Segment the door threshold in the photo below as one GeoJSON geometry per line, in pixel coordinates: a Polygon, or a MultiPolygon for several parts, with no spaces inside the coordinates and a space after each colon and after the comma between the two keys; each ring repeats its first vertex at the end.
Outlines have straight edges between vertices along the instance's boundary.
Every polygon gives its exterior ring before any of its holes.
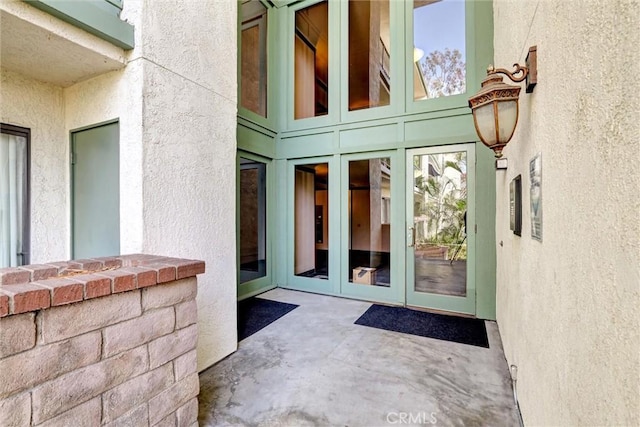
{"type": "Polygon", "coordinates": [[[454,312],[450,311],[418,306],[406,305],[405,307],[409,309],[426,312],[436,314],[446,315],[451,316],[467,318],[477,318],[476,316],[466,313],[454,312]]]}

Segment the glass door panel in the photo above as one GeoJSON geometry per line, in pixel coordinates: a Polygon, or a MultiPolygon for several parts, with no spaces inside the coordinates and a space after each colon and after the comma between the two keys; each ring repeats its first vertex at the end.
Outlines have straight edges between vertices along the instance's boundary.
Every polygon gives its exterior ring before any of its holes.
{"type": "Polygon", "coordinates": [[[294,275],[299,276],[327,280],[329,276],[329,203],[328,190],[329,168],[328,163],[319,163],[315,164],[295,165],[295,174],[294,214],[295,218],[294,239],[294,275]]]}
{"type": "Polygon", "coordinates": [[[407,274],[407,304],[443,310],[473,314],[475,298],[473,281],[470,273],[473,269],[471,251],[474,235],[469,232],[472,223],[473,193],[473,153],[471,145],[413,150],[409,152],[407,166],[409,192],[407,208],[408,235],[407,274]]]}
{"type": "Polygon", "coordinates": [[[389,287],[391,282],[390,267],[391,252],[390,247],[390,222],[391,166],[390,158],[378,158],[349,161],[348,219],[349,235],[349,267],[348,278],[349,282],[358,284],[389,287]]]}
{"type": "Polygon", "coordinates": [[[239,284],[267,276],[267,241],[266,218],[267,207],[266,196],[266,164],[246,158],[240,158],[240,179],[239,212],[240,221],[239,246],[239,284]]]}

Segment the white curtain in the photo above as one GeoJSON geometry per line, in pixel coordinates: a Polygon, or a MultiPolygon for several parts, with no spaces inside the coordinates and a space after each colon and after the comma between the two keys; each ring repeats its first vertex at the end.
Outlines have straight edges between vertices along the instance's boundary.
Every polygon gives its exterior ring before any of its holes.
{"type": "Polygon", "coordinates": [[[26,165],[26,138],[7,134],[0,134],[0,267],[6,267],[22,265],[23,239],[23,221],[25,193],[26,165]]]}

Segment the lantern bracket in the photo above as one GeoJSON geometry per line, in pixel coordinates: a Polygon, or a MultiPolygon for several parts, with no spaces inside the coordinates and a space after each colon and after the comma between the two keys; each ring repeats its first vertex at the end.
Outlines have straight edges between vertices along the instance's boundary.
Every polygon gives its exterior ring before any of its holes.
{"type": "Polygon", "coordinates": [[[516,68],[512,73],[506,69],[502,68],[495,69],[492,65],[487,68],[487,75],[496,74],[501,74],[505,75],[512,81],[517,83],[521,82],[526,79],[529,72],[529,70],[526,66],[522,66],[516,63],[512,66],[516,68]],[[517,74],[523,74],[519,77],[516,77],[517,74]]]}

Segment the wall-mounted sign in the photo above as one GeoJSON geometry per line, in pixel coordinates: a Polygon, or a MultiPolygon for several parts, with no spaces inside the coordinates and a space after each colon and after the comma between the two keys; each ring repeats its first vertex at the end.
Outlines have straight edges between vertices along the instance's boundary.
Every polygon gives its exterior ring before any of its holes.
{"type": "Polygon", "coordinates": [[[529,171],[530,175],[530,195],[531,217],[531,237],[542,242],[542,203],[541,180],[541,154],[539,153],[531,159],[529,171]]]}
{"type": "Polygon", "coordinates": [[[521,175],[519,175],[513,179],[510,184],[510,230],[512,230],[514,234],[521,236],[521,231],[522,215],[521,208],[522,204],[521,200],[521,175]]]}

